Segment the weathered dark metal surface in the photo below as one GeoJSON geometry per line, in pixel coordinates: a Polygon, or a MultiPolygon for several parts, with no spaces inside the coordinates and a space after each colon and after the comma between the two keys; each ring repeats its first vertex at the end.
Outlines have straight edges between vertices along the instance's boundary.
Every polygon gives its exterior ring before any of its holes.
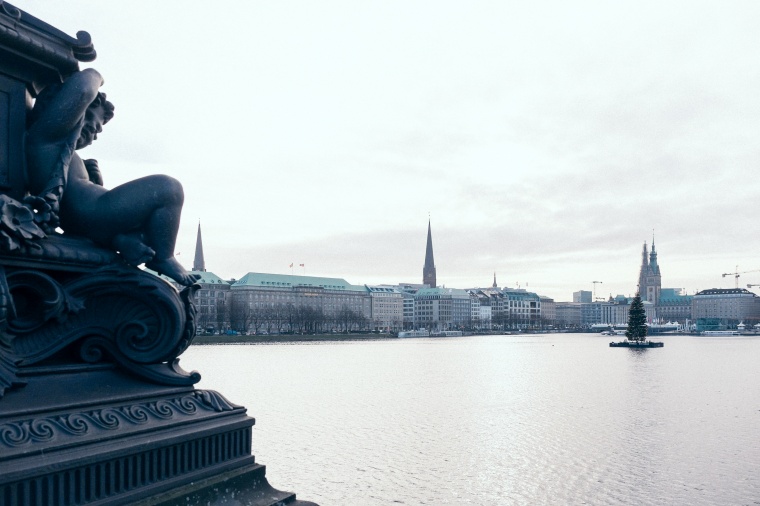
{"type": "Polygon", "coordinates": [[[194,279],[173,256],[183,197],[180,183],[166,176],[149,176],[107,191],[97,161],[80,159],[76,150],[92,142],[113,113],[113,107],[99,89],[103,81],[95,69],[78,70],[78,61],[92,61],[96,54],[87,32],[78,32],[76,39],[0,0],[0,506],[107,504],[218,504],[237,496],[240,505],[303,504],[293,494],[277,491],[267,484],[263,469],[251,454],[252,417],[216,392],[193,389],[201,375],[181,369],[178,358],[195,337],[194,279]],[[135,267],[143,263],[185,287],[180,291],[156,275],[135,267]]]}

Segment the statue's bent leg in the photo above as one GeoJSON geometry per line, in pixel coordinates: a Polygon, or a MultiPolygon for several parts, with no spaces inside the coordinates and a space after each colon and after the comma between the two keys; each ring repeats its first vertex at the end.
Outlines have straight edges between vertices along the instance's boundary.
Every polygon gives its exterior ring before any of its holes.
{"type": "Polygon", "coordinates": [[[165,175],[153,175],[123,184],[101,195],[97,201],[97,221],[95,233],[99,236],[99,240],[111,243],[118,243],[130,250],[131,262],[138,262],[147,259],[146,266],[170,277],[179,283],[185,285],[191,285],[195,280],[174,258],[174,249],[179,226],[184,195],[181,184],[175,179],[165,175]],[[136,242],[143,238],[145,248],[135,248],[136,242]]]}

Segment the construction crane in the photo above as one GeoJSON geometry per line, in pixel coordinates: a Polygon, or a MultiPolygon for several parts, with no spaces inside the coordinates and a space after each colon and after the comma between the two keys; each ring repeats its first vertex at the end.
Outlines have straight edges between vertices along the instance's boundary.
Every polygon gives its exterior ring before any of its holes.
{"type": "Polygon", "coordinates": [[[592,300],[596,301],[597,300],[596,295],[596,286],[597,284],[601,284],[604,282],[600,281],[592,281],[593,285],[594,283],[594,288],[593,295],[594,299],[592,300]]]}
{"type": "Polygon", "coordinates": [[[738,264],[736,267],[736,271],[734,272],[724,273],[723,272],[722,277],[730,276],[734,276],[735,280],[735,288],[738,288],[738,279],[742,273],[743,274],[755,272],[760,272],[760,269],[739,272],[738,269],[738,264]]]}

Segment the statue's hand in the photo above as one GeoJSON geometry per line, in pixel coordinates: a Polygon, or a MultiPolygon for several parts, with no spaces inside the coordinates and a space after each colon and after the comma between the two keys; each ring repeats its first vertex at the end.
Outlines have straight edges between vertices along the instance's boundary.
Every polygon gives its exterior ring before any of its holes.
{"type": "Polygon", "coordinates": [[[98,161],[95,159],[87,159],[83,161],[91,182],[97,185],[103,186],[103,180],[102,175],[99,169],[98,161]]]}

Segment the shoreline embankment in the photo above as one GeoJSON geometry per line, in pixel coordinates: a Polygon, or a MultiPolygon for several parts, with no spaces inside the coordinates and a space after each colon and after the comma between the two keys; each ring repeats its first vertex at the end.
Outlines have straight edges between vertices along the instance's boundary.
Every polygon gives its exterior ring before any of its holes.
{"type": "Polygon", "coordinates": [[[329,333],[331,334],[290,334],[250,335],[198,335],[192,340],[192,345],[240,344],[256,344],[329,341],[335,342],[346,341],[368,341],[392,339],[397,339],[396,335],[385,333],[360,333],[338,334],[329,333]]]}

